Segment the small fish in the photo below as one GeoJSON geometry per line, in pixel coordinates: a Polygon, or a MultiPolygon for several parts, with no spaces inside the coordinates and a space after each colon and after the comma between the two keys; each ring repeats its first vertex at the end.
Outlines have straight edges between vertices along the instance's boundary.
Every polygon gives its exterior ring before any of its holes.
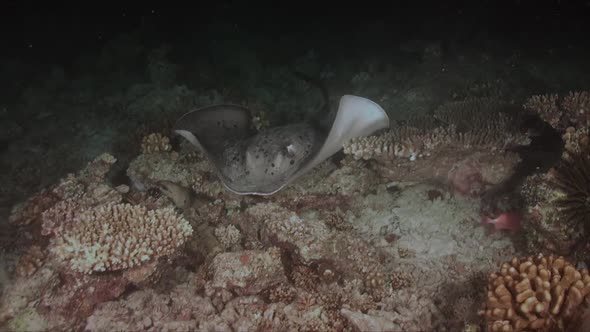
{"type": "Polygon", "coordinates": [[[163,180],[157,182],[158,187],[166,196],[170,198],[177,207],[184,210],[186,209],[193,208],[197,211],[205,205],[210,203],[214,201],[214,199],[206,195],[201,193],[197,193],[190,189],[167,180],[163,180]]]}
{"type": "Polygon", "coordinates": [[[486,217],[483,218],[481,223],[484,225],[493,225],[492,233],[498,231],[507,230],[511,232],[515,232],[521,229],[521,222],[523,217],[522,213],[518,212],[504,212],[494,218],[486,217]]]}

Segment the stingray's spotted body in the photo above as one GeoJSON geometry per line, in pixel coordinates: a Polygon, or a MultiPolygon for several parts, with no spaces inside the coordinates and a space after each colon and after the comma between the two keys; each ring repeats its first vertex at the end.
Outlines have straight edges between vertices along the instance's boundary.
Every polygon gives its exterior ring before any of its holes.
{"type": "Polygon", "coordinates": [[[338,111],[330,129],[324,130],[306,123],[300,123],[267,129],[257,133],[252,131],[250,111],[243,107],[235,105],[216,105],[194,110],[184,115],[178,120],[175,131],[203,151],[217,168],[217,173],[226,188],[237,194],[246,195],[269,195],[275,193],[341,149],[344,142],[352,138],[369,135],[378,130],[389,127],[389,119],[383,109],[375,103],[365,98],[350,95],[346,95],[341,98],[338,111]]]}

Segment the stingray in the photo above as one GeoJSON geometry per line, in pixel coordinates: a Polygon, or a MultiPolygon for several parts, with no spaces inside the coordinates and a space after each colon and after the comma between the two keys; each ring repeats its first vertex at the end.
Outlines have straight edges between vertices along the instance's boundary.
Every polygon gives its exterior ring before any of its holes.
{"type": "Polygon", "coordinates": [[[199,149],[215,166],[217,175],[228,190],[239,195],[269,195],[274,194],[338,152],[349,139],[361,136],[368,136],[379,130],[389,127],[389,119],[386,113],[377,103],[362,97],[351,95],[343,95],[335,116],[328,126],[305,122],[285,125],[261,130],[257,132],[253,129],[250,110],[242,106],[231,104],[212,105],[190,111],[179,118],[173,130],[199,149]]]}

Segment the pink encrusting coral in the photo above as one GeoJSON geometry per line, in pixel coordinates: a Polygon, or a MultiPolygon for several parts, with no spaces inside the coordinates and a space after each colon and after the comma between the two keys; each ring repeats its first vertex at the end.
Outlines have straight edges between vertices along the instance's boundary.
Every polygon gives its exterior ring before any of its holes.
{"type": "Polygon", "coordinates": [[[476,196],[482,193],[485,187],[484,180],[481,171],[481,167],[477,161],[467,159],[454,165],[448,173],[447,178],[448,183],[454,193],[467,196],[476,196]]]}

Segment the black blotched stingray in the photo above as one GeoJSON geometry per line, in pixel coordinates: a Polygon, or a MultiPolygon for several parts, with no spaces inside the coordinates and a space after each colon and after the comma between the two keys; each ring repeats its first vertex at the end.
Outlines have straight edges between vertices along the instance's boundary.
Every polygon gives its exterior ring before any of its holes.
{"type": "Polygon", "coordinates": [[[226,188],[234,193],[242,195],[272,195],[342,149],[344,143],[352,138],[370,135],[376,131],[389,127],[389,119],[385,111],[377,104],[369,99],[352,95],[344,95],[340,100],[338,110],[330,128],[326,129],[304,122],[271,128],[256,132],[251,129],[251,112],[246,108],[238,105],[226,104],[208,106],[188,112],[179,118],[175,127],[175,132],[183,137],[202,151],[215,165],[219,177],[226,188]]]}

